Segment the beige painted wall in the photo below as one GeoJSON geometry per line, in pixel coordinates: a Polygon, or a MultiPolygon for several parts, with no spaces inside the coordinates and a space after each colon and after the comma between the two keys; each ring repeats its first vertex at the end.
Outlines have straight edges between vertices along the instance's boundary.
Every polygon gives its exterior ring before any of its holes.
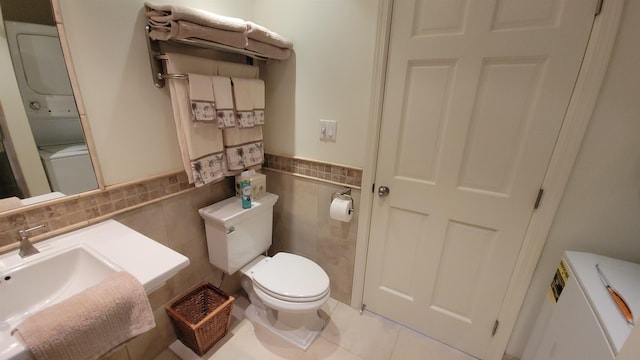
{"type": "Polygon", "coordinates": [[[640,103],[638,99],[640,92],[640,49],[637,42],[637,36],[640,32],[640,1],[627,1],[615,46],[604,83],[585,138],[527,295],[506,352],[517,357],[521,355],[550,281],[564,250],[572,250],[592,252],[640,263],[640,103]]]}
{"type": "Polygon", "coordinates": [[[375,39],[379,0],[261,0],[255,1],[254,12],[255,21],[291,39],[294,43],[294,56],[287,61],[263,66],[262,75],[266,82],[267,102],[266,114],[268,121],[265,126],[265,148],[267,152],[288,155],[358,167],[364,166],[366,143],[366,134],[369,118],[375,39]],[[337,120],[337,139],[336,143],[319,141],[320,119],[337,120]]]}
{"type": "MultiPolygon", "coordinates": [[[[263,66],[263,76],[267,81],[267,114],[270,120],[265,127],[266,151],[359,167],[363,165],[366,146],[364,136],[369,119],[371,79],[378,1],[364,0],[297,1],[293,0],[219,0],[215,1],[189,0],[181,4],[258,22],[294,40],[295,55],[290,60],[263,66]],[[320,118],[338,120],[337,143],[319,141],[319,122],[320,118]]],[[[143,29],[145,22],[142,11],[143,1],[60,0],[62,16],[73,61],[106,186],[181,169],[181,165],[167,88],[157,90],[152,83],[143,29]]],[[[162,4],[170,1],[155,1],[162,4]]]]}
{"type": "MultiPolygon", "coordinates": [[[[153,86],[144,33],[145,18],[143,12],[143,0],[117,0],[111,1],[89,0],[59,0],[71,54],[105,183],[111,185],[178,170],[182,167],[170,102],[168,88],[158,89],[153,86]]],[[[199,8],[230,16],[250,18],[253,10],[251,0],[184,0],[181,5],[199,8]]],[[[171,2],[164,0],[152,1],[157,4],[171,2]]]]}

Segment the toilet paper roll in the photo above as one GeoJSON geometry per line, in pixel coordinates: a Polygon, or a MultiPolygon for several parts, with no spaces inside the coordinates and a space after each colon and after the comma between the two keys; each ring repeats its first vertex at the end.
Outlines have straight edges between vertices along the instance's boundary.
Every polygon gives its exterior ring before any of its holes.
{"type": "Polygon", "coordinates": [[[331,203],[330,210],[330,217],[333,219],[345,222],[349,222],[352,218],[353,214],[352,206],[352,202],[350,199],[346,199],[335,197],[331,203]]]}

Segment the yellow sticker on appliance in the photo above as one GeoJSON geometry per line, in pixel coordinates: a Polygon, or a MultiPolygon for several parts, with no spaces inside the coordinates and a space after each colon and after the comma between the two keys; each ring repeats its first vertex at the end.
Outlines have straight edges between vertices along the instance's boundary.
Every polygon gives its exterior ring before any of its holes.
{"type": "Polygon", "coordinates": [[[569,272],[565,263],[562,259],[557,269],[549,288],[549,294],[553,301],[557,302],[565,286],[566,281],[569,277],[569,272]]]}

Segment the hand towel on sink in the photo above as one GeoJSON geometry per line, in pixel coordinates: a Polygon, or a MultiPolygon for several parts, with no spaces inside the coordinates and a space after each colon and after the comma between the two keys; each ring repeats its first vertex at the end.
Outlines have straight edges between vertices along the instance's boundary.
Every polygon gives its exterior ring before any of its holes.
{"type": "Polygon", "coordinates": [[[126,272],[116,272],[97,285],[38,312],[19,324],[16,329],[18,337],[36,360],[53,360],[96,359],[128,340],[153,328],[155,324],[153,313],[142,285],[135,277],[126,272]]]}

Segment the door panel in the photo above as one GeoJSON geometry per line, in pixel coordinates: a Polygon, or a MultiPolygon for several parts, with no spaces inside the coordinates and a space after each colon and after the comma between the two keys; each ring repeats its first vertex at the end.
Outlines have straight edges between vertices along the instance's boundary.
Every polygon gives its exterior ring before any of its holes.
{"type": "Polygon", "coordinates": [[[594,17],[595,0],[503,1],[396,0],[394,4],[376,176],[376,184],[390,186],[389,197],[376,198],[373,205],[364,299],[369,309],[481,358],[487,345],[519,251],[547,165],[573,89],[594,17]]]}

